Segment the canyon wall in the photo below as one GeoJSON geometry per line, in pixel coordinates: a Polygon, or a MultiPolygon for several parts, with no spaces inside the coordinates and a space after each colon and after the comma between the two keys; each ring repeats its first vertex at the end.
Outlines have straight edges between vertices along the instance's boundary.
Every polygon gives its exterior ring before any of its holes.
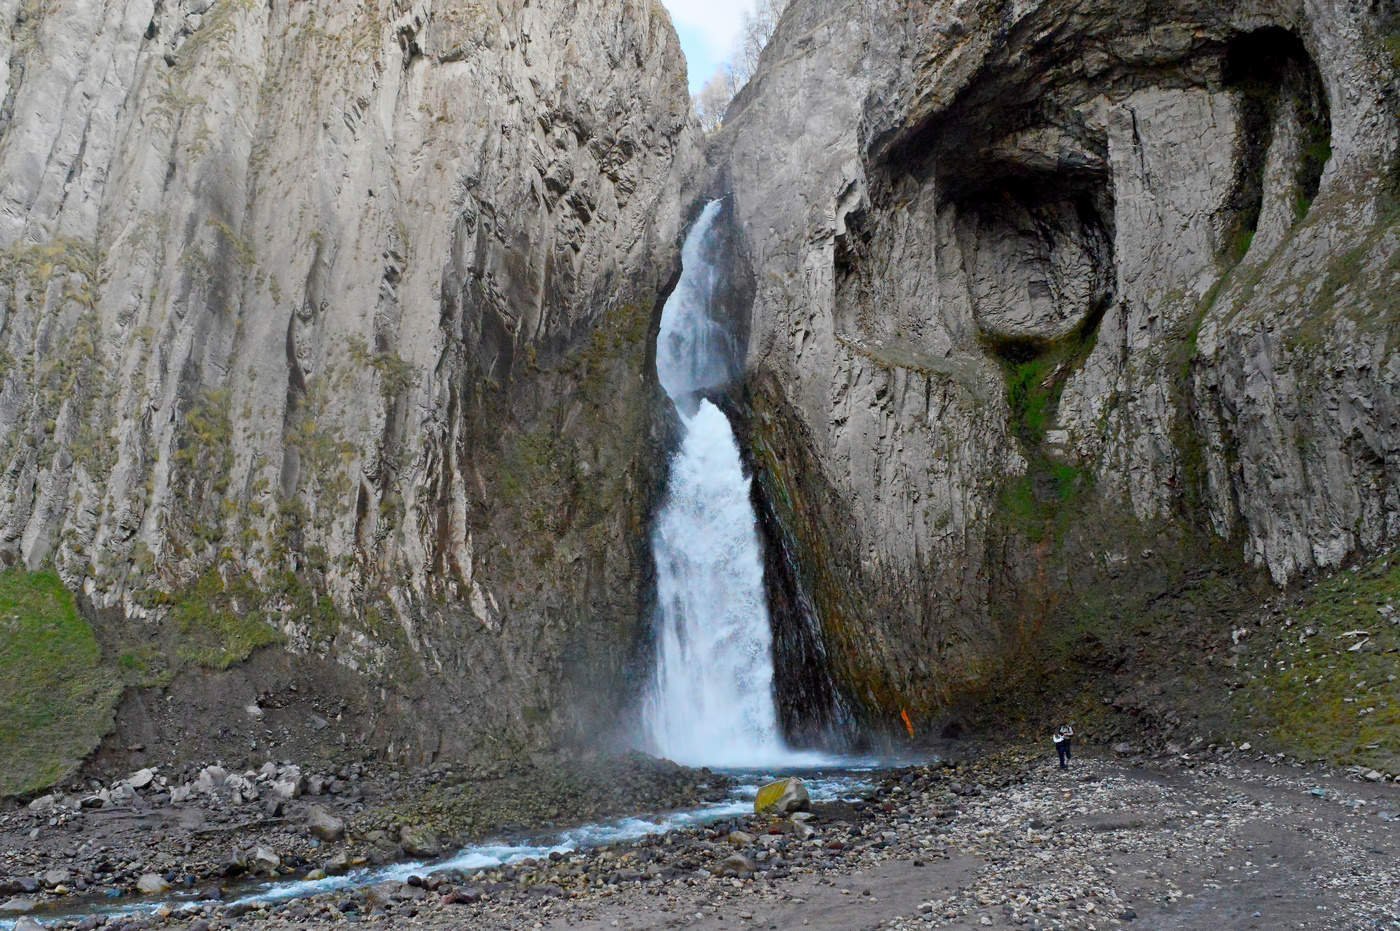
{"type": "Polygon", "coordinates": [[[1006,688],[1065,637],[1123,622],[1214,578],[1239,600],[1389,547],[1400,533],[1398,19],[1381,4],[1273,0],[1107,4],[1101,0],[795,0],[703,160],[672,25],[651,0],[256,2],[236,0],[0,0],[0,566],[57,572],[79,599],[123,698],[108,752],[123,766],[126,739],[213,754],[232,743],[335,740],[417,761],[600,737],[644,682],[652,584],[646,543],[671,439],[651,360],[659,306],[676,275],[681,230],[703,185],[729,197],[721,233],[742,376],[727,399],[758,483],[785,727],[806,742],[837,729],[939,729],[972,700],[1006,688]]]}
{"type": "Polygon", "coordinates": [[[901,714],[938,727],[959,700],[1013,684],[1017,666],[1074,625],[1116,623],[1099,608],[1140,585],[1140,608],[1209,563],[1234,579],[1280,585],[1386,547],[1400,534],[1400,180],[1397,65],[1400,21],[1382,5],[1320,2],[1124,3],[1017,0],[917,3],[798,0],[789,7],[755,78],[731,108],[716,147],[719,174],[755,275],[744,389],[746,443],[771,519],[770,568],[802,595],[787,600],[821,624],[839,684],[869,724],[902,729],[901,714]]]}
{"type": "MultiPolygon", "coordinates": [[[[411,759],[569,738],[610,719],[646,630],[646,522],[658,486],[662,426],[650,360],[656,310],[677,270],[683,181],[699,166],[683,62],[668,16],[655,0],[532,3],[525,0],[2,0],[0,25],[0,564],[57,571],[80,598],[128,686],[131,720],[150,724],[157,709],[141,706],[140,686],[168,687],[234,666],[263,646],[293,657],[281,682],[313,689],[316,668],[356,701],[341,738],[390,749],[411,759]]],[[[237,714],[263,687],[251,671],[180,727],[194,741],[220,710],[237,714]]]]}

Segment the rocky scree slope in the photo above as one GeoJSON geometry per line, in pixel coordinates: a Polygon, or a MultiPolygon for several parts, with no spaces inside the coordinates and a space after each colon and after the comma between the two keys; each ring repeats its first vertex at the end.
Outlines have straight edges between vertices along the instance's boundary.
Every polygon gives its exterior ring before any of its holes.
{"type": "Polygon", "coordinates": [[[463,751],[489,732],[495,750],[597,725],[637,641],[645,589],[643,522],[657,481],[655,395],[648,356],[654,314],[676,265],[681,222],[678,185],[696,161],[682,59],[667,15],[653,0],[519,1],[2,0],[0,29],[0,561],[20,571],[53,566],[79,597],[122,681],[201,699],[183,715],[130,691],[121,715],[143,737],[199,736],[270,686],[256,665],[225,679],[186,672],[230,668],[260,646],[276,646],[298,662],[263,661],[279,687],[351,695],[357,703],[340,741],[369,742],[416,760],[463,751]]]}
{"type": "Polygon", "coordinates": [[[1165,626],[1221,622],[1269,589],[1386,549],[1400,532],[1400,172],[1399,19],[1385,5],[1319,2],[1133,3],[980,0],[922,3],[798,0],[790,5],[754,79],[733,105],[718,143],[716,188],[733,194],[733,221],[756,276],[734,286],[753,291],[741,425],[764,501],[772,569],[798,594],[779,626],[820,625],[839,687],[866,723],[895,727],[906,710],[921,729],[956,726],[970,699],[1025,690],[1062,665],[1123,661],[1103,654],[1104,635],[1151,614],[1165,626]]]}

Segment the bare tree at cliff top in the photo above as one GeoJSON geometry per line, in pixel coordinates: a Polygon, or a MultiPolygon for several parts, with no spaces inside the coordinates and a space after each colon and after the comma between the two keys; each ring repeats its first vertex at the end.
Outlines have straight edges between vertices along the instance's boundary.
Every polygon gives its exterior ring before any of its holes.
{"type": "Polygon", "coordinates": [[[694,104],[703,129],[707,132],[715,131],[721,125],[729,104],[757,70],[759,58],[776,27],[787,0],[757,0],[753,9],[745,15],[738,43],[728,61],[719,67],[694,98],[694,104]]]}

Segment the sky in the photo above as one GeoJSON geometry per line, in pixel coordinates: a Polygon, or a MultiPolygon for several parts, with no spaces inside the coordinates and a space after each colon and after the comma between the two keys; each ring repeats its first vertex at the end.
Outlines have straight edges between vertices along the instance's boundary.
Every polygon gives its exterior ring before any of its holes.
{"type": "Polygon", "coordinates": [[[673,18],[688,64],[691,94],[697,93],[706,81],[735,48],[744,14],[752,8],[754,0],[662,0],[673,18]]]}

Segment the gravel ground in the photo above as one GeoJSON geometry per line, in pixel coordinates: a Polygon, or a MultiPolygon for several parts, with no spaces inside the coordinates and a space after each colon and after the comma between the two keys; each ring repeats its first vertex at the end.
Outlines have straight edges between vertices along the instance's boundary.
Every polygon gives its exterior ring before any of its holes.
{"type": "Polygon", "coordinates": [[[864,802],[816,805],[809,821],[750,817],[467,875],[452,873],[334,893],[267,908],[213,906],[198,913],[106,922],[106,928],[252,928],[280,929],[334,927],[454,929],[887,929],[945,928],[1400,929],[1400,793],[1394,783],[1217,752],[1149,759],[1105,756],[1078,760],[1068,773],[1025,748],[962,764],[911,768],[887,773],[864,802]]]}
{"type": "Polygon", "coordinates": [[[221,897],[252,881],[300,877],[315,870],[334,873],[361,866],[433,857],[484,838],[526,829],[579,823],[637,811],[688,807],[728,795],[726,778],[636,754],[564,761],[554,757],[403,774],[384,765],[350,764],[333,771],[273,763],[241,772],[213,764],[169,771],[144,770],[109,785],[82,782],[0,814],[0,925],[23,914],[80,908],[81,902],[133,895],[140,889],[221,897]]]}

